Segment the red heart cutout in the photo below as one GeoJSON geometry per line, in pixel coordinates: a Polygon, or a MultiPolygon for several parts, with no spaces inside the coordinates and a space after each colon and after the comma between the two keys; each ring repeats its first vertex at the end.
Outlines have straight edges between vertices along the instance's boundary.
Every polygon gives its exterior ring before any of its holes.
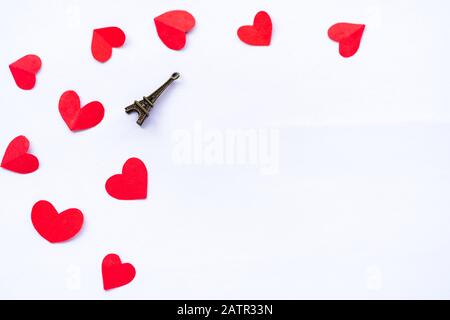
{"type": "Polygon", "coordinates": [[[83,215],[81,211],[77,209],[69,209],[59,214],[51,203],[47,201],[38,201],[33,207],[31,215],[31,219],[34,227],[41,236],[52,243],[62,242],[70,239],[76,235],[80,230],[83,224],[83,215]]]}
{"type": "Polygon", "coordinates": [[[263,11],[259,11],[256,15],[252,26],[243,26],[239,28],[237,33],[239,38],[245,43],[250,45],[257,46],[269,46],[271,41],[272,33],[272,22],[269,14],[263,11]]]}
{"type": "Polygon", "coordinates": [[[339,43],[339,52],[343,57],[347,58],[352,56],[358,51],[362,37],[365,28],[364,24],[338,23],[329,28],[328,35],[330,39],[339,43]]]}
{"type": "Polygon", "coordinates": [[[148,173],[145,165],[139,158],[131,158],[125,162],[122,170],[122,174],[114,175],[107,180],[105,187],[108,194],[113,197],[119,200],[130,200],[145,199],[147,195],[148,173]]]}
{"type": "Polygon", "coordinates": [[[30,144],[28,139],[24,136],[18,136],[10,142],[3,157],[1,165],[3,168],[14,172],[24,174],[31,173],[37,170],[39,166],[39,162],[37,158],[33,155],[28,153],[29,148],[30,144]]]}
{"type": "Polygon", "coordinates": [[[107,28],[94,29],[91,46],[91,51],[93,56],[97,61],[102,62],[106,62],[111,58],[112,54],[112,49],[121,47],[125,43],[126,37],[124,32],[120,28],[116,27],[105,27],[107,28]]]}
{"type": "Polygon", "coordinates": [[[80,99],[78,95],[75,91],[66,91],[61,95],[59,102],[59,110],[61,115],[63,119],[66,123],[70,130],[75,131],[83,130],[91,128],[95,126],[101,122],[104,116],[104,107],[100,102],[96,101],[90,102],[81,109],[80,103],[80,99]]]}
{"type": "Polygon", "coordinates": [[[115,254],[109,254],[104,257],[102,264],[102,273],[104,290],[108,290],[122,286],[123,286],[131,282],[134,278],[136,274],[136,271],[133,265],[129,263],[122,263],[120,257],[115,254]]]}
{"type": "Polygon", "coordinates": [[[25,56],[14,62],[9,65],[10,70],[16,83],[18,87],[24,90],[28,90],[32,89],[35,85],[36,81],[36,74],[40,69],[42,64],[41,60],[38,56],[30,54],[25,56]]]}
{"type": "Polygon", "coordinates": [[[185,47],[186,41],[186,33],[190,31],[195,25],[195,19],[189,12],[181,10],[173,10],[165,13],[155,18],[154,19],[155,24],[157,31],[159,37],[166,46],[171,49],[176,50],[180,50],[185,47]]]}

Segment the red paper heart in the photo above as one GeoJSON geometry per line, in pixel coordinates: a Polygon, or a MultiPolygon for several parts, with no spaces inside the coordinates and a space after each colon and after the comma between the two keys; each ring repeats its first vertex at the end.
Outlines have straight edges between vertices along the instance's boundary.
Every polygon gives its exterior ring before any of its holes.
{"type": "Polygon", "coordinates": [[[108,290],[122,286],[123,286],[131,282],[134,278],[136,274],[136,271],[133,265],[129,263],[122,263],[120,257],[115,254],[109,254],[104,257],[102,264],[102,273],[104,290],[108,290]]]}
{"type": "Polygon", "coordinates": [[[109,60],[112,54],[112,49],[121,47],[125,43],[126,37],[124,33],[120,28],[116,27],[105,27],[107,28],[94,29],[91,46],[91,51],[93,56],[97,61],[101,62],[105,62],[109,60]]]}
{"type": "Polygon", "coordinates": [[[185,47],[186,41],[186,33],[190,31],[195,25],[195,19],[189,12],[181,10],[173,10],[165,13],[155,18],[154,19],[155,24],[157,31],[159,37],[166,46],[171,49],[176,50],[180,50],[185,47]]]}
{"type": "Polygon", "coordinates": [[[104,116],[104,107],[100,102],[96,101],[90,102],[81,109],[80,103],[80,99],[78,95],[75,91],[67,91],[62,94],[59,103],[59,110],[61,115],[63,119],[66,123],[70,130],[75,131],[83,130],[91,128],[95,126],[101,122],[104,116]]]}
{"type": "Polygon", "coordinates": [[[122,174],[114,175],[108,179],[105,186],[108,194],[113,197],[120,200],[130,200],[145,199],[147,195],[148,173],[145,165],[139,158],[130,158],[125,163],[122,170],[122,174]]]}
{"type": "Polygon", "coordinates": [[[245,43],[250,45],[257,46],[269,46],[271,41],[272,31],[272,22],[270,16],[265,11],[260,11],[255,15],[253,26],[243,26],[239,28],[237,33],[239,38],[245,43]]]}
{"type": "Polygon", "coordinates": [[[70,239],[76,235],[80,230],[83,224],[83,215],[81,211],[77,209],[69,209],[59,214],[51,203],[47,201],[38,201],[33,207],[31,217],[33,225],[37,232],[44,238],[52,243],[62,242],[70,239]]]}
{"type": "Polygon", "coordinates": [[[36,74],[40,69],[42,64],[41,60],[38,56],[30,54],[25,56],[14,62],[9,65],[10,70],[16,83],[18,87],[24,90],[28,90],[32,89],[35,85],[36,81],[36,74]]]}
{"type": "Polygon", "coordinates": [[[352,56],[358,51],[362,37],[365,28],[364,24],[338,23],[329,28],[328,35],[330,39],[339,43],[339,52],[343,57],[347,58],[352,56]]]}
{"type": "Polygon", "coordinates": [[[28,139],[24,136],[18,136],[10,142],[3,157],[1,165],[3,168],[14,172],[24,174],[31,173],[37,170],[39,166],[39,162],[37,158],[33,155],[28,153],[29,148],[30,144],[28,139]]]}

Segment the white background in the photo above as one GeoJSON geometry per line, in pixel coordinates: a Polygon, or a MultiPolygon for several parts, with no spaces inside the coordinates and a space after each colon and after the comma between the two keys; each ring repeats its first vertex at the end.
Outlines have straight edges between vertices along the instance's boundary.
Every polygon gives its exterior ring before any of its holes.
{"type": "Polygon", "coordinates": [[[16,135],[26,134],[41,164],[39,171],[23,176],[0,169],[0,298],[114,299],[119,298],[178,299],[253,298],[450,298],[450,98],[448,76],[450,69],[450,7],[447,1],[396,0],[392,1],[329,0],[311,1],[202,0],[180,1],[27,1],[4,2],[0,14],[2,41],[0,48],[0,154],[16,135]],[[276,130],[280,135],[277,151],[279,166],[276,174],[263,175],[256,165],[176,164],[172,155],[175,146],[173,138],[178,129],[192,131],[197,123],[207,130],[276,130]],[[73,240],[60,244],[50,244],[39,236],[30,222],[32,204],[41,199],[50,200],[59,211],[74,207],[82,209],[86,220],[82,232],[73,240]],[[149,197],[146,201],[122,202],[108,196],[103,186],[107,178],[119,172],[124,161],[133,155],[142,159],[149,169],[149,197]],[[69,88],[78,91],[83,103],[99,99],[106,108],[105,120],[95,129],[77,133],[70,132],[56,109],[60,95],[69,88]],[[152,18],[171,9],[186,9],[196,17],[197,25],[188,36],[187,47],[178,53],[165,47],[157,37],[152,18]],[[100,271],[102,258],[112,251],[136,266],[137,276],[130,285],[104,293],[100,271]],[[161,85],[176,70],[183,77],[161,98],[145,126],[140,129],[122,108],[161,85]],[[114,50],[112,59],[103,65],[94,60],[89,50],[93,28],[119,25],[128,36],[124,48],[114,50]],[[344,21],[367,24],[359,53],[347,60],[338,55],[338,45],[327,38],[327,29],[334,23],[344,21]],[[270,48],[249,47],[238,40],[235,32],[240,25],[251,23],[256,12],[263,9],[270,13],[275,28],[270,48]],[[15,85],[7,65],[28,53],[38,54],[44,62],[35,88],[25,92],[15,85]]]}

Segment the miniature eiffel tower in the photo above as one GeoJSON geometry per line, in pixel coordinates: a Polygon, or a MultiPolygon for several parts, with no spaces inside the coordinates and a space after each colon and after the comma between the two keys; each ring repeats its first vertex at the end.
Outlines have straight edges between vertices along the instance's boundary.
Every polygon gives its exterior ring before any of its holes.
{"type": "Polygon", "coordinates": [[[125,108],[125,112],[129,114],[133,112],[137,112],[139,116],[137,122],[137,124],[141,126],[149,115],[150,111],[153,107],[156,101],[160,96],[169,86],[169,85],[180,77],[180,73],[173,73],[171,77],[159,88],[155,92],[139,101],[136,101],[131,105],[125,108]]]}

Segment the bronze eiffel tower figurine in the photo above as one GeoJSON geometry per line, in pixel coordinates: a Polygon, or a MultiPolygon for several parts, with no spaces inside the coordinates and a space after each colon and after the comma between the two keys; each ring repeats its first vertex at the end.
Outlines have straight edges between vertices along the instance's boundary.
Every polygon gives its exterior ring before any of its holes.
{"type": "Polygon", "coordinates": [[[153,93],[147,97],[143,97],[144,100],[136,101],[131,105],[125,108],[125,112],[129,114],[133,112],[137,112],[139,116],[137,122],[137,124],[141,126],[149,115],[150,111],[153,107],[156,101],[160,96],[169,86],[169,85],[180,77],[180,73],[173,73],[171,77],[159,88],[153,93]]]}

